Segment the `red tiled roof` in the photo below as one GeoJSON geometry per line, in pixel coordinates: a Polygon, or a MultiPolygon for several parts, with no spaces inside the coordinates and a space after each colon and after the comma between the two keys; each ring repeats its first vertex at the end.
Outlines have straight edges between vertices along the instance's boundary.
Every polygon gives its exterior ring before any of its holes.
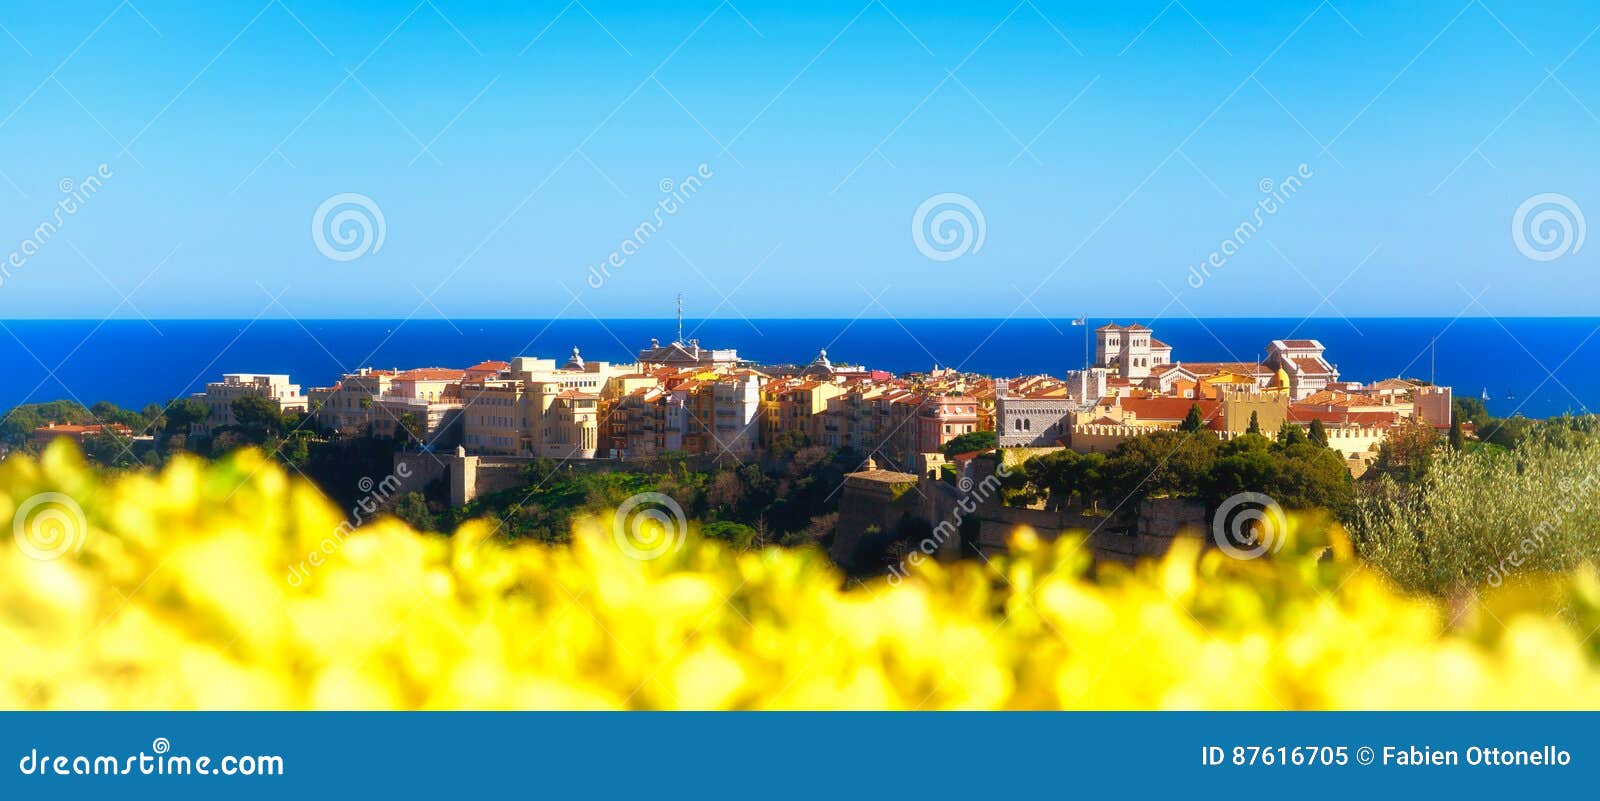
{"type": "Polygon", "coordinates": [[[1325,411],[1292,403],[1288,410],[1288,420],[1298,423],[1308,423],[1315,419],[1320,419],[1327,423],[1335,423],[1356,425],[1364,427],[1385,427],[1399,421],[1400,417],[1399,412],[1377,411],[1358,411],[1331,410],[1325,411]]]}
{"type": "Polygon", "coordinates": [[[1283,343],[1287,348],[1300,349],[1321,348],[1320,344],[1314,340],[1305,340],[1282,340],[1283,343]]]}
{"type": "Polygon", "coordinates": [[[465,375],[463,370],[447,368],[418,368],[404,371],[394,375],[393,380],[400,381],[452,381],[459,380],[465,375]]]}
{"type": "Polygon", "coordinates": [[[1307,373],[1318,374],[1330,374],[1331,371],[1328,366],[1318,359],[1308,357],[1298,358],[1293,360],[1296,365],[1303,371],[1307,373]]]}
{"type": "Polygon", "coordinates": [[[1186,417],[1191,406],[1199,405],[1202,415],[1208,420],[1217,414],[1219,405],[1217,401],[1209,399],[1195,399],[1160,396],[1148,398],[1123,398],[1121,404],[1124,410],[1134,412],[1140,421],[1169,420],[1181,420],[1186,417]]]}
{"type": "Polygon", "coordinates": [[[1269,372],[1267,367],[1259,363],[1241,362],[1178,362],[1179,366],[1198,376],[1204,377],[1224,372],[1230,372],[1254,375],[1269,372]]]}
{"type": "Polygon", "coordinates": [[[1388,378],[1370,385],[1365,389],[1374,390],[1391,390],[1396,389],[1409,390],[1415,388],[1416,385],[1411,382],[1404,379],[1396,378],[1388,378]]]}
{"type": "Polygon", "coordinates": [[[128,426],[118,423],[109,424],[87,424],[83,425],[69,424],[51,424],[34,428],[34,435],[58,434],[71,435],[100,434],[108,430],[117,433],[127,434],[132,432],[128,426]]]}

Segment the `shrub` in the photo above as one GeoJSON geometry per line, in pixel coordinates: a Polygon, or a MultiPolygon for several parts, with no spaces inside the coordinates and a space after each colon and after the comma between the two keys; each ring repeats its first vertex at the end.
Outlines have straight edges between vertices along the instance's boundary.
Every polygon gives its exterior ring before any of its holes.
{"type": "Polygon", "coordinates": [[[1585,562],[1600,561],[1600,441],[1535,437],[1514,451],[1487,449],[1443,452],[1436,456],[1427,474],[1408,486],[1385,477],[1358,500],[1351,529],[1359,552],[1407,588],[1446,594],[1502,583],[1508,575],[1534,571],[1565,571],[1585,562]]]}

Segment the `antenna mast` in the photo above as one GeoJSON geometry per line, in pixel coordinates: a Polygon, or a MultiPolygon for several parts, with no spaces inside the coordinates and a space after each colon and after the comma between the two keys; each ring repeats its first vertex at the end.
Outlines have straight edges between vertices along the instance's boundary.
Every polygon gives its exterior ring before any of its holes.
{"type": "Polygon", "coordinates": [[[683,295],[680,291],[677,295],[677,337],[676,342],[681,345],[683,342],[683,295]]]}

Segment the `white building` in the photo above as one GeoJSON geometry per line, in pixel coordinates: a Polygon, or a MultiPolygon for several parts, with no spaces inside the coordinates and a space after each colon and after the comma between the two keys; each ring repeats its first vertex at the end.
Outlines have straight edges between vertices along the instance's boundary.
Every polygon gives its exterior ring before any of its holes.
{"type": "Polygon", "coordinates": [[[1109,323],[1096,329],[1095,367],[1115,370],[1120,377],[1132,380],[1142,379],[1150,375],[1152,368],[1171,362],[1172,347],[1154,338],[1149,327],[1136,323],[1126,326],[1109,323]]]}
{"type": "Polygon", "coordinates": [[[1275,340],[1269,344],[1265,364],[1270,368],[1283,370],[1288,375],[1291,400],[1299,401],[1321,391],[1338,382],[1339,376],[1338,370],[1324,358],[1324,347],[1318,340],[1275,340]]]}

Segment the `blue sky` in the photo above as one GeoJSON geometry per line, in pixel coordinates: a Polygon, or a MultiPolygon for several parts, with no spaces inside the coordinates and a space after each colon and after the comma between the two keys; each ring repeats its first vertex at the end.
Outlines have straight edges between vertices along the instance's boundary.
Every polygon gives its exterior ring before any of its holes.
{"type": "Polygon", "coordinates": [[[303,0],[206,4],[82,2],[71,15],[42,4],[0,4],[0,261],[56,212],[63,179],[80,182],[105,163],[111,177],[0,283],[0,317],[664,317],[681,290],[693,314],[738,317],[1532,315],[1593,314],[1600,244],[1544,261],[1525,256],[1512,232],[1513,215],[1527,198],[1552,192],[1599,216],[1600,7],[1584,3],[1201,2],[1033,3],[781,2],[569,3],[364,2],[337,9],[303,0]],[[383,244],[350,261],[326,258],[310,230],[318,205],[345,192],[369,197],[382,213],[383,244]],[[912,233],[912,216],[926,199],[946,192],[967,196],[982,213],[983,245],[947,261],[924,256],[912,233]],[[1280,182],[1304,166],[1309,179],[1197,288],[1188,275],[1257,211],[1262,179],[1280,182]],[[657,214],[664,179],[678,184],[704,166],[710,177],[596,288],[589,273],[657,214]]]}

